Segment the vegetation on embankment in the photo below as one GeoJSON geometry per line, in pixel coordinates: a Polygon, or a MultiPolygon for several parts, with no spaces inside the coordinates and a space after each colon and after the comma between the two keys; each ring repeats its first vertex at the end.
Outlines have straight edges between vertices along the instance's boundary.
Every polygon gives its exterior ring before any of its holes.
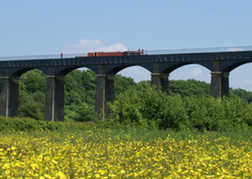
{"type": "Polygon", "coordinates": [[[252,104],[250,104],[246,101],[236,96],[229,98],[217,99],[210,96],[200,96],[182,97],[179,95],[168,95],[165,93],[157,92],[154,86],[143,85],[137,89],[132,88],[117,96],[114,103],[108,103],[108,107],[110,112],[110,115],[105,123],[109,123],[109,126],[119,127],[120,128],[135,127],[146,128],[171,129],[176,130],[187,129],[203,131],[226,131],[251,130],[252,124],[252,104]]]}
{"type": "MultiPolygon", "coordinates": [[[[77,121],[82,122],[89,121],[93,121],[94,113],[95,96],[96,84],[96,75],[93,71],[89,70],[83,71],[78,70],[74,70],[66,75],[64,81],[65,115],[65,121],[77,121]]],[[[22,75],[19,79],[19,117],[28,117],[33,118],[37,120],[44,120],[45,101],[46,85],[46,75],[42,71],[36,70],[30,70],[22,75]]],[[[200,81],[190,79],[185,81],[183,80],[169,80],[169,92],[171,95],[175,94],[179,94],[182,98],[186,97],[199,96],[197,97],[210,95],[210,84],[200,81]]],[[[145,83],[150,85],[150,81],[143,81],[136,84],[132,78],[127,78],[120,75],[115,75],[115,97],[131,88],[138,89],[145,83]]],[[[230,96],[233,97],[236,95],[250,103],[252,100],[252,93],[241,89],[234,89],[230,88],[230,96]]],[[[1,85],[1,76],[0,78],[0,87],[1,85]]]]}
{"type": "Polygon", "coordinates": [[[7,118],[0,116],[0,131],[12,132],[25,131],[29,132],[30,131],[75,131],[73,130],[79,131],[77,130],[83,131],[87,129],[88,129],[94,125],[93,123],[88,123],[90,122],[85,123],[75,122],[61,122],[45,121],[37,120],[30,118],[7,118]]]}
{"type": "MultiPolygon", "coordinates": [[[[108,108],[110,111],[110,116],[104,121],[99,121],[97,125],[104,127],[122,128],[123,129],[131,127],[146,128],[169,129],[176,130],[187,129],[205,131],[205,130],[220,131],[228,130],[232,131],[237,130],[250,130],[252,125],[252,106],[249,102],[252,101],[252,93],[239,89],[234,90],[230,88],[230,98],[216,99],[209,96],[210,90],[210,84],[194,80],[189,80],[185,81],[181,80],[175,81],[171,79],[169,88],[171,92],[169,96],[164,93],[157,93],[155,87],[151,86],[149,81],[143,81],[136,84],[132,78],[127,78],[120,75],[115,75],[115,99],[114,103],[109,103],[108,108]]],[[[32,70],[20,76],[19,87],[19,99],[20,103],[19,108],[20,116],[22,120],[16,119],[8,119],[14,124],[20,123],[20,125],[13,125],[13,130],[30,130],[29,126],[33,126],[33,130],[54,130],[66,125],[72,125],[73,123],[62,124],[58,122],[54,124],[49,122],[44,121],[45,94],[46,88],[46,76],[40,70],[32,70]],[[33,118],[39,121],[31,121],[27,119],[23,119],[25,117],[33,118]]],[[[96,86],[96,77],[95,73],[89,70],[84,71],[74,70],[65,77],[64,91],[65,97],[65,122],[91,122],[95,121],[94,116],[95,90],[96,86]]],[[[4,127],[11,122],[5,122],[4,127]]]]}
{"type": "MultiPolygon", "coordinates": [[[[110,114],[107,119],[100,121],[94,119],[96,127],[100,128],[123,129],[131,128],[156,129],[166,130],[169,129],[178,131],[187,129],[201,131],[250,131],[252,128],[252,104],[236,96],[231,98],[216,99],[210,96],[204,96],[198,97],[194,96],[188,97],[182,97],[179,95],[168,95],[165,93],[157,92],[154,86],[151,86],[146,83],[142,83],[141,86],[133,87],[117,96],[114,102],[107,104],[110,114]]],[[[33,130],[37,131],[48,130],[61,130],[75,128],[80,130],[85,129],[87,125],[95,125],[92,123],[61,122],[52,122],[22,118],[10,118],[6,119],[2,117],[0,120],[0,130],[15,131],[28,131],[33,130]]]]}

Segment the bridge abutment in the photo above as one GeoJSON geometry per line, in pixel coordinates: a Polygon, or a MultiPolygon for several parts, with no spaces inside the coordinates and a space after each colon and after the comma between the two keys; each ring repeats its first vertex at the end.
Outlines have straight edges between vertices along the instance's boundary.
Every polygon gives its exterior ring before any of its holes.
{"type": "Polygon", "coordinates": [[[16,77],[3,76],[2,78],[1,97],[0,110],[0,114],[1,116],[10,117],[18,117],[19,115],[19,109],[18,111],[19,103],[19,79],[20,78],[16,77]]]}
{"type": "Polygon", "coordinates": [[[48,75],[47,78],[46,100],[45,107],[45,120],[48,121],[64,121],[64,76],[60,76],[48,75]]]}

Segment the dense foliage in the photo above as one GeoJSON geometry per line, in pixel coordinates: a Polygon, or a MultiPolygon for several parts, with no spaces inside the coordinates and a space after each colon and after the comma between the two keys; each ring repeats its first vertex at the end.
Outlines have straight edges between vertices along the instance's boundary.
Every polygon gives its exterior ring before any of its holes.
{"type": "MultiPolygon", "coordinates": [[[[96,83],[96,75],[93,71],[89,70],[83,71],[78,70],[74,70],[65,76],[64,83],[64,90],[65,112],[65,121],[78,121],[82,122],[94,120],[94,111],[96,83]]],[[[44,120],[45,101],[46,85],[46,75],[42,72],[38,70],[32,70],[22,75],[19,79],[19,104],[20,117],[30,117],[39,120],[44,120]]],[[[123,92],[132,86],[136,85],[132,78],[127,78],[120,75],[115,75],[115,95],[123,92]]]]}
{"type": "MultiPolygon", "coordinates": [[[[123,127],[136,126],[146,128],[158,128],[165,129],[169,128],[178,129],[188,128],[202,130],[248,130],[252,125],[251,116],[252,111],[250,103],[252,100],[252,93],[241,89],[234,89],[230,88],[230,98],[219,99],[215,99],[209,96],[210,92],[210,84],[192,79],[186,80],[170,80],[169,87],[169,97],[164,93],[157,93],[155,88],[150,86],[150,81],[142,81],[136,84],[132,78],[127,78],[120,75],[115,75],[115,102],[108,104],[110,115],[107,121],[103,125],[111,125],[119,127],[123,127]]],[[[83,71],[75,70],[65,76],[64,90],[65,102],[65,121],[76,121],[81,122],[94,121],[94,113],[96,82],[96,76],[94,72],[90,70],[83,71]]],[[[28,117],[40,120],[44,120],[45,97],[46,87],[46,75],[42,72],[38,70],[32,70],[25,73],[20,77],[19,86],[19,96],[20,106],[19,104],[20,117],[28,117]]]]}
{"type": "Polygon", "coordinates": [[[157,93],[155,88],[146,84],[140,89],[130,89],[125,92],[118,95],[114,103],[109,103],[108,106],[110,110],[109,120],[104,122],[116,127],[125,128],[135,126],[146,128],[154,128],[165,129],[169,128],[178,130],[190,128],[202,131],[209,130],[219,131],[230,130],[250,130],[252,126],[252,104],[250,104],[246,101],[236,96],[230,98],[216,99],[210,96],[191,96],[182,97],[177,94],[168,96],[166,93],[157,93]]]}

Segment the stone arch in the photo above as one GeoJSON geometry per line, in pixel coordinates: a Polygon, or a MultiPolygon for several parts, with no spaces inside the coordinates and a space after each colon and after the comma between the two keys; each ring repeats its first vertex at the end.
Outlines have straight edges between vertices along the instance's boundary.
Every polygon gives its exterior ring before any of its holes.
{"type": "Polygon", "coordinates": [[[186,64],[178,66],[175,67],[177,68],[173,68],[172,71],[170,71],[169,75],[175,79],[181,79],[185,80],[189,78],[192,79],[198,79],[202,81],[205,81],[210,82],[211,77],[210,75],[211,71],[207,68],[206,69],[203,65],[195,63],[194,64],[190,63],[191,64],[186,64]],[[177,76],[174,76],[175,75],[177,76]]]}
{"type": "Polygon", "coordinates": [[[252,73],[251,69],[252,67],[252,63],[250,62],[247,62],[243,63],[239,63],[239,65],[236,63],[235,67],[234,65],[228,69],[224,69],[227,71],[228,71],[229,77],[230,87],[234,88],[232,89],[239,88],[244,89],[248,91],[252,91],[252,73]]]}
{"type": "Polygon", "coordinates": [[[237,61],[239,60],[235,60],[233,61],[228,61],[228,63],[225,63],[225,61],[221,61],[221,71],[226,72],[230,72],[236,68],[237,68],[245,64],[250,63],[252,62],[252,61],[245,60],[241,60],[237,61]]]}
{"type": "Polygon", "coordinates": [[[96,114],[97,114],[101,113],[101,109],[105,114],[106,115],[101,114],[103,115],[98,119],[103,119],[104,117],[108,117],[109,114],[107,109],[106,107],[106,103],[110,101],[114,101],[114,75],[118,73],[121,70],[131,66],[135,66],[137,65],[142,67],[150,71],[152,70],[152,64],[142,64],[138,63],[140,64],[129,64],[131,65],[120,64],[112,65],[108,64],[104,65],[99,65],[98,67],[97,80],[96,94],[95,109],[96,114]]]}
{"type": "Polygon", "coordinates": [[[168,73],[168,74],[181,67],[183,67],[187,65],[199,65],[206,68],[207,69],[211,71],[211,68],[212,62],[208,63],[185,63],[187,62],[183,63],[179,62],[177,63],[172,63],[165,65],[164,64],[161,68],[162,73],[168,73]]]}
{"type": "Polygon", "coordinates": [[[156,83],[158,84],[159,82],[162,87],[162,91],[166,92],[168,95],[169,87],[169,81],[171,73],[182,67],[188,66],[191,65],[195,65],[199,66],[204,67],[209,70],[210,65],[208,64],[203,64],[195,62],[194,63],[182,62],[175,62],[171,63],[165,64],[160,65],[160,71],[159,75],[157,72],[157,76],[153,78],[154,79],[156,78],[157,79],[152,81],[157,81],[156,83]]]}
{"type": "Polygon", "coordinates": [[[51,67],[51,69],[49,69],[49,72],[47,78],[47,86],[46,101],[45,120],[54,121],[64,121],[64,77],[69,73],[74,70],[82,67],[86,67],[94,71],[97,71],[98,67],[96,66],[89,65],[85,66],[77,66],[57,67],[51,67]]]}
{"type": "Polygon", "coordinates": [[[104,72],[105,74],[114,75],[118,73],[120,71],[125,69],[129,67],[138,66],[139,66],[151,72],[152,72],[152,64],[131,64],[129,65],[106,65],[105,68],[104,72]]]}
{"type": "Polygon", "coordinates": [[[3,76],[18,77],[19,77],[25,73],[31,70],[32,70],[36,69],[41,71],[46,74],[47,74],[45,68],[41,67],[42,68],[8,68],[7,72],[5,72],[4,71],[3,76]]]}
{"type": "Polygon", "coordinates": [[[0,111],[0,115],[8,117],[12,117],[19,116],[19,78],[25,73],[31,70],[32,70],[36,69],[41,71],[44,73],[40,68],[10,68],[6,69],[3,69],[2,83],[1,92],[1,98],[0,111]]]}
{"type": "Polygon", "coordinates": [[[123,76],[130,77],[137,83],[144,80],[149,80],[150,82],[151,78],[151,71],[146,68],[143,67],[138,65],[132,65],[134,66],[130,66],[119,71],[117,74],[119,74],[123,76]]]}
{"type": "Polygon", "coordinates": [[[93,71],[97,74],[98,72],[98,66],[96,65],[86,65],[82,66],[72,66],[62,67],[58,67],[54,68],[54,75],[60,76],[64,76],[71,72],[72,71],[76,69],[83,68],[87,68],[93,71]]]}

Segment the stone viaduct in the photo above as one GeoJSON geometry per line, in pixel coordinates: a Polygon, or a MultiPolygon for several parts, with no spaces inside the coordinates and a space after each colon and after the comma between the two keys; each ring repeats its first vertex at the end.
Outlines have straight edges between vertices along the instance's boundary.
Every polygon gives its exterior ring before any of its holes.
{"type": "Polygon", "coordinates": [[[97,81],[95,107],[95,112],[98,114],[102,112],[109,114],[106,110],[106,102],[114,100],[114,75],[124,68],[137,65],[143,67],[151,72],[151,83],[157,86],[157,89],[168,93],[169,86],[169,82],[168,78],[170,73],[174,70],[182,66],[190,64],[198,64],[203,66],[211,71],[211,95],[215,97],[229,96],[229,73],[237,67],[246,63],[252,62],[252,51],[240,51],[234,52],[219,52],[197,53],[188,53],[149,55],[109,57],[85,57],[61,58],[22,60],[16,60],[0,61],[0,74],[2,77],[2,82],[0,106],[0,116],[13,117],[19,115],[18,106],[19,108],[19,77],[24,73],[32,69],[38,69],[44,72],[47,76],[46,102],[45,107],[45,120],[50,121],[64,121],[64,76],[71,71],[78,68],[86,67],[94,71],[97,75],[97,81]]]}

